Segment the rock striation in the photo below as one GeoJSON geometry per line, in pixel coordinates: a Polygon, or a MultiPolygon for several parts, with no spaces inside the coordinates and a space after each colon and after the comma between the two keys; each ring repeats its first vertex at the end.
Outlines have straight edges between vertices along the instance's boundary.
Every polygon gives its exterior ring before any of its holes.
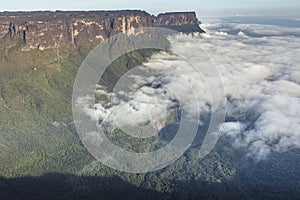
{"type": "Polygon", "coordinates": [[[0,35],[1,41],[0,45],[1,49],[14,47],[20,45],[23,51],[27,51],[33,49],[38,49],[42,50],[46,49],[66,47],[71,49],[81,45],[91,45],[96,44],[115,34],[131,30],[134,34],[135,29],[145,27],[163,27],[173,29],[184,33],[199,32],[204,32],[199,26],[197,17],[195,12],[184,12],[164,13],[157,16],[151,15],[144,11],[134,10],[125,10],[123,11],[57,11],[13,12],[0,12],[0,35]]]}

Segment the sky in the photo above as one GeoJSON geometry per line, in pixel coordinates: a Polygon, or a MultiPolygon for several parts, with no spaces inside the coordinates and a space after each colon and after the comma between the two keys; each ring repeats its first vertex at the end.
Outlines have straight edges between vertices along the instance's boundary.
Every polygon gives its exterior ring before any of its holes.
{"type": "Polygon", "coordinates": [[[300,0],[294,0],[240,0],[192,0],[188,1],[184,0],[130,0],[132,1],[124,0],[115,0],[111,1],[103,0],[84,0],[86,1],[78,0],[53,0],[49,1],[31,0],[24,1],[24,0],[11,0],[1,4],[0,11],[47,10],[104,10],[127,9],[140,9],[145,10],[152,14],[157,14],[161,12],[172,11],[196,11],[199,16],[206,16],[251,15],[266,15],[270,16],[275,15],[295,15],[299,15],[300,5],[300,0]]]}

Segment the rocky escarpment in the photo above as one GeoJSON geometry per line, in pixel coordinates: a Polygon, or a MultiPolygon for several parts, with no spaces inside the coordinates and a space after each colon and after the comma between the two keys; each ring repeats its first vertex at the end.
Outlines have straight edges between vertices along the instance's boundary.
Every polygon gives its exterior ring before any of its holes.
{"type": "Polygon", "coordinates": [[[181,32],[205,32],[198,26],[199,22],[196,16],[195,12],[183,12],[185,13],[179,12],[172,12],[174,13],[169,13],[159,14],[157,17],[156,21],[156,25],[159,26],[166,28],[167,28],[181,32]]]}
{"type": "Polygon", "coordinates": [[[182,32],[203,32],[198,25],[198,20],[194,12],[168,13],[160,14],[156,17],[144,11],[130,10],[124,11],[91,11],[81,12],[77,11],[67,12],[63,11],[49,12],[4,12],[0,13],[0,38],[2,38],[0,45],[1,49],[14,47],[20,45],[23,51],[27,51],[33,49],[38,49],[42,50],[52,48],[58,48],[63,47],[74,48],[81,45],[96,44],[115,34],[126,31],[134,32],[136,28],[149,27],[161,27],[170,28],[182,32]]]}

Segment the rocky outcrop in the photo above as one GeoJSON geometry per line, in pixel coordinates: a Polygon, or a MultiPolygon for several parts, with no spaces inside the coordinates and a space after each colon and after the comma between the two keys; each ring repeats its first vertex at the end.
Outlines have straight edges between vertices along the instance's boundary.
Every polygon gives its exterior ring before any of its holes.
{"type": "Polygon", "coordinates": [[[159,14],[157,17],[157,26],[160,26],[171,29],[181,32],[204,32],[199,26],[199,21],[196,16],[196,13],[194,12],[172,12],[174,13],[169,13],[159,14]]]}
{"type": "Polygon", "coordinates": [[[32,49],[38,49],[42,50],[52,48],[59,48],[63,47],[74,48],[80,45],[96,44],[115,34],[126,31],[133,31],[137,28],[158,26],[173,29],[182,32],[203,32],[198,25],[198,20],[194,12],[170,13],[160,14],[156,17],[144,11],[132,10],[126,10],[124,11],[91,11],[81,12],[77,11],[69,12],[62,11],[50,12],[4,12],[0,13],[0,36],[3,40],[1,48],[10,48],[22,43],[22,50],[26,51],[32,49]]]}

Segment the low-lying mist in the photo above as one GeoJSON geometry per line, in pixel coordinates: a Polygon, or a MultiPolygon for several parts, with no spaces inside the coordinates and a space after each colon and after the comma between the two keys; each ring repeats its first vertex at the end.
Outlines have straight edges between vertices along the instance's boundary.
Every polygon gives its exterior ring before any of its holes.
{"type": "Polygon", "coordinates": [[[300,28],[257,24],[226,23],[222,21],[213,21],[201,25],[208,33],[192,36],[197,42],[186,40],[186,36],[180,35],[169,37],[172,53],[162,52],[154,55],[142,66],[136,68],[145,72],[143,77],[138,73],[128,72],[126,76],[132,79],[138,89],[130,93],[123,93],[119,91],[117,95],[112,93],[108,94],[105,90],[100,88],[98,92],[109,97],[111,101],[109,104],[101,102],[91,107],[86,105],[86,112],[97,122],[101,121],[101,125],[124,126],[152,122],[157,131],[164,126],[163,120],[169,117],[170,110],[186,105],[192,119],[197,113],[196,111],[199,107],[201,113],[210,113],[211,98],[209,90],[224,89],[226,94],[226,121],[219,126],[219,132],[230,137],[237,148],[246,148],[249,156],[259,160],[266,158],[271,151],[282,152],[296,148],[300,148],[300,57],[300,40],[299,36],[300,28]],[[190,63],[197,63],[205,70],[199,74],[194,71],[190,63]],[[220,74],[206,73],[207,69],[216,67],[220,74]],[[184,98],[178,103],[176,99],[177,94],[184,98]],[[156,75],[145,76],[150,69],[156,75]],[[216,83],[208,88],[206,84],[207,80],[211,83],[216,83]],[[223,85],[219,84],[216,80],[221,78],[223,85]],[[185,61],[177,55],[183,55],[186,59],[185,61]],[[197,98],[197,104],[190,103],[197,98]]]}

